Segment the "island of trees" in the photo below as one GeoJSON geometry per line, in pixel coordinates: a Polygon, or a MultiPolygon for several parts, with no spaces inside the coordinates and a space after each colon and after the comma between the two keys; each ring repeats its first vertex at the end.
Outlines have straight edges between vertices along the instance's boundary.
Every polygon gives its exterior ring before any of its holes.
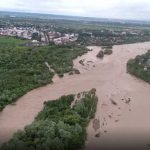
{"type": "Polygon", "coordinates": [[[1,148],[1,150],[75,150],[84,146],[84,143],[86,139],[86,128],[90,120],[90,119],[94,117],[96,111],[97,101],[96,91],[97,90],[93,89],[90,91],[77,94],[77,96],[73,95],[63,96],[58,99],[53,101],[49,101],[45,102],[45,106],[43,110],[39,113],[34,122],[30,125],[26,126],[24,130],[22,131],[18,131],[9,142],[5,143],[1,148]]]}

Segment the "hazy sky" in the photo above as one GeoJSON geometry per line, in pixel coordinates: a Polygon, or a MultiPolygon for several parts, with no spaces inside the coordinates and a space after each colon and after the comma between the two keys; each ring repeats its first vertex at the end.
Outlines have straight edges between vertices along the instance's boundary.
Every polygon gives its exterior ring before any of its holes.
{"type": "Polygon", "coordinates": [[[0,10],[20,11],[42,13],[48,13],[65,15],[84,16],[92,17],[109,18],[131,19],[144,20],[150,20],[150,0],[0,0],[0,10]]]}

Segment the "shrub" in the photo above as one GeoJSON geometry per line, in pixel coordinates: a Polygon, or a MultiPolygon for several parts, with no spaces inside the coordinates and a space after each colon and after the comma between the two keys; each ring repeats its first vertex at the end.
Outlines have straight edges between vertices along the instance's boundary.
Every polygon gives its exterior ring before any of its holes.
{"type": "Polygon", "coordinates": [[[110,55],[114,52],[110,49],[105,49],[104,52],[104,54],[109,55],[110,55]]]}
{"type": "Polygon", "coordinates": [[[103,58],[104,56],[104,52],[103,51],[99,51],[99,53],[97,55],[98,58],[103,58]]]}

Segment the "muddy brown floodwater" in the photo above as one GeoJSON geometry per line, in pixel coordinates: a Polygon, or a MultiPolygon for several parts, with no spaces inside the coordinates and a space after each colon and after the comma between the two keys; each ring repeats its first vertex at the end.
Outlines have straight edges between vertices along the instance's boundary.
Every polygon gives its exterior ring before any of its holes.
{"type": "Polygon", "coordinates": [[[100,51],[100,47],[92,46],[88,47],[93,50],[82,56],[77,58],[74,62],[74,67],[80,70],[81,74],[79,75],[65,75],[65,78],[60,79],[55,75],[54,83],[31,91],[22,97],[17,100],[16,105],[8,105],[0,114],[0,142],[2,143],[10,139],[17,130],[22,129],[33,121],[38,112],[42,110],[44,101],[56,99],[63,95],[72,94],[76,94],[79,92],[90,90],[92,88],[96,88],[98,97],[99,98],[95,120],[93,119],[90,123],[87,129],[88,135],[87,141],[85,147],[87,150],[103,148],[118,148],[122,146],[127,147],[134,148],[136,147],[144,149],[149,149],[148,145],[150,144],[150,120],[149,116],[150,112],[150,85],[141,80],[134,77],[126,73],[126,64],[129,59],[133,58],[137,55],[145,53],[150,47],[150,42],[146,42],[144,43],[140,43],[124,45],[114,46],[113,49],[113,54],[109,56],[105,56],[105,58],[101,60],[96,58],[96,54],[100,51]],[[80,60],[83,60],[84,65],[79,63],[80,60]]]}

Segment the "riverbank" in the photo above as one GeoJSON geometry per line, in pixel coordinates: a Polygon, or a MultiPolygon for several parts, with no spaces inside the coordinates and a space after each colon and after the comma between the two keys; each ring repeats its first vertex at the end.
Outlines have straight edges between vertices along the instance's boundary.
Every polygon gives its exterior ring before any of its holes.
{"type": "Polygon", "coordinates": [[[67,75],[60,79],[59,78],[52,84],[33,90],[29,92],[18,100],[14,106],[10,105],[5,108],[0,114],[0,143],[4,142],[10,139],[15,132],[19,129],[23,129],[26,125],[31,124],[38,112],[42,110],[44,101],[56,99],[61,96],[71,94],[76,94],[83,91],[87,91],[93,88],[97,88],[97,95],[99,99],[95,118],[100,121],[100,129],[95,131],[93,128],[93,122],[90,123],[87,131],[88,133],[88,140],[86,144],[86,149],[94,148],[94,149],[103,147],[106,148],[114,147],[118,147],[118,139],[120,140],[119,144],[126,146],[135,147],[137,146],[147,148],[147,146],[150,142],[149,140],[150,132],[150,121],[148,120],[150,111],[149,107],[150,105],[149,96],[150,98],[150,85],[144,82],[133,77],[126,73],[126,64],[129,59],[133,58],[137,55],[145,53],[150,47],[150,42],[146,42],[144,43],[140,43],[125,45],[119,45],[113,47],[113,54],[109,56],[104,57],[104,59],[98,59],[95,54],[100,50],[100,47],[93,46],[87,48],[93,49],[93,51],[90,51],[86,54],[74,60],[74,67],[78,69],[82,73],[79,75],[75,75],[71,76],[67,75]],[[85,59],[85,65],[80,64],[78,60],[82,60],[85,59]],[[100,137],[94,137],[99,131],[100,133],[100,137]],[[126,102],[130,97],[131,101],[128,105],[126,102]],[[114,100],[117,104],[116,106],[112,103],[114,100]]]}
{"type": "Polygon", "coordinates": [[[17,132],[9,142],[4,144],[3,145],[0,149],[3,150],[11,150],[13,149],[18,150],[22,149],[35,150],[39,149],[40,150],[44,149],[57,150],[64,149],[71,150],[75,150],[79,148],[83,147],[86,139],[86,128],[91,118],[94,118],[96,110],[97,100],[98,100],[96,94],[95,96],[96,89],[91,89],[91,91],[79,93],[77,95],[73,95],[63,96],[56,100],[50,101],[44,103],[44,108],[36,117],[33,123],[25,127],[26,128],[22,131],[17,132]]]}
{"type": "Polygon", "coordinates": [[[58,46],[54,45],[48,46],[39,46],[35,47],[31,46],[25,46],[24,44],[25,40],[22,40],[11,37],[0,37],[0,63],[1,61],[0,70],[0,111],[1,111],[9,104],[14,104],[17,99],[33,89],[44,86],[48,84],[52,83],[52,79],[55,74],[57,74],[62,77],[63,77],[64,73],[70,72],[74,70],[73,65],[73,60],[78,56],[82,55],[88,51],[89,50],[82,46],[72,45],[62,45],[58,46]]]}

